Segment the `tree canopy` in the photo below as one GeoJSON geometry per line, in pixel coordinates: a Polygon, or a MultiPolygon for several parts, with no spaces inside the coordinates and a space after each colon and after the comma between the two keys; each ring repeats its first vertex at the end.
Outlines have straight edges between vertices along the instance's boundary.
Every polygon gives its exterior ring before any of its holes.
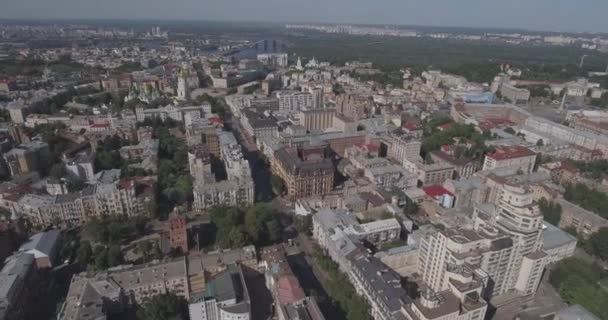
{"type": "Polygon", "coordinates": [[[558,262],[550,276],[550,282],[557,290],[562,298],[569,304],[580,304],[594,314],[603,319],[608,319],[608,292],[597,283],[606,276],[605,272],[598,266],[585,261],[579,258],[571,257],[558,262]]]}
{"type": "Polygon", "coordinates": [[[559,223],[561,218],[562,210],[561,206],[557,203],[551,202],[544,198],[541,198],[538,204],[541,212],[543,215],[544,220],[548,222],[553,225],[557,226],[559,223]]]}
{"type": "Polygon", "coordinates": [[[282,236],[282,227],[280,222],[279,213],[268,203],[258,203],[245,209],[238,207],[219,206],[211,208],[209,211],[212,223],[216,226],[216,245],[225,248],[234,248],[253,243],[259,246],[275,243],[280,241],[282,236]]]}
{"type": "Polygon", "coordinates": [[[566,190],[564,194],[565,199],[580,206],[597,214],[605,218],[608,218],[608,194],[595,189],[592,189],[581,183],[571,184],[566,185],[566,190]]]}
{"type": "Polygon", "coordinates": [[[137,313],[137,318],[141,320],[185,320],[189,319],[188,312],[188,303],[185,298],[178,296],[173,293],[165,293],[146,298],[138,308],[137,313]]]}

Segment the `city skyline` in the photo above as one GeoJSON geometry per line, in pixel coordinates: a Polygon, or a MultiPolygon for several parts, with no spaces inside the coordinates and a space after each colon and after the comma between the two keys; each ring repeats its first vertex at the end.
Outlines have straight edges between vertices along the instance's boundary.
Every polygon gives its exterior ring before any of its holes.
{"type": "Polygon", "coordinates": [[[539,0],[532,3],[524,0],[518,0],[500,3],[490,3],[480,0],[463,0],[456,3],[443,0],[422,1],[418,0],[408,0],[404,1],[390,0],[371,5],[361,0],[348,1],[344,0],[314,1],[299,3],[289,0],[259,0],[253,1],[235,0],[227,1],[207,0],[201,1],[179,0],[170,4],[155,0],[150,1],[134,0],[123,2],[109,0],[102,3],[82,2],[71,0],[59,0],[52,3],[40,3],[36,0],[25,0],[5,7],[4,13],[0,13],[0,19],[103,19],[148,20],[192,20],[201,21],[210,20],[244,22],[279,22],[283,23],[300,22],[365,24],[383,24],[417,26],[456,27],[512,29],[564,32],[608,32],[608,21],[602,18],[602,13],[608,11],[608,3],[591,0],[584,0],[575,4],[564,1],[539,0]],[[584,10],[584,8],[594,8],[594,10],[584,10]]]}

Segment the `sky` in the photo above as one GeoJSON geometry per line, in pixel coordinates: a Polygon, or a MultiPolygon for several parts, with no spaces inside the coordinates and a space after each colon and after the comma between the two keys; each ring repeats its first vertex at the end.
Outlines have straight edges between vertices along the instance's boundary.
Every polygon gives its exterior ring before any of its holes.
{"type": "Polygon", "coordinates": [[[41,18],[61,19],[65,18],[104,19],[136,19],[240,21],[296,22],[383,24],[471,27],[514,28],[521,29],[578,32],[608,32],[608,0],[602,0],[0,0],[0,18],[20,19],[41,18]]]}

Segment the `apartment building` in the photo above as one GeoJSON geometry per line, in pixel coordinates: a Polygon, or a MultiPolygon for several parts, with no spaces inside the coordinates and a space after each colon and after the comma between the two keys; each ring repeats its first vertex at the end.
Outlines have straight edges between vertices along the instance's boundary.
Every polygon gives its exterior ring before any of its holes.
{"type": "Polygon", "coordinates": [[[287,187],[289,197],[292,199],[311,196],[328,194],[333,188],[335,169],[330,159],[325,158],[325,154],[320,154],[316,156],[310,156],[303,159],[301,151],[294,147],[286,147],[275,151],[272,163],[273,171],[284,180],[287,187]]]}
{"type": "Polygon", "coordinates": [[[553,201],[562,208],[562,213],[559,224],[559,228],[567,228],[571,227],[576,229],[577,233],[585,237],[588,237],[600,229],[608,226],[608,220],[595,213],[585,209],[562,198],[558,198],[553,201]]]}
{"type": "Polygon", "coordinates": [[[239,264],[229,265],[228,269],[214,277],[208,284],[204,293],[197,297],[193,297],[189,307],[189,312],[190,320],[247,320],[251,319],[251,304],[249,292],[242,268],[239,264]]]}
{"type": "Polygon", "coordinates": [[[313,95],[308,92],[285,91],[277,92],[277,97],[279,101],[279,111],[290,111],[294,112],[313,107],[313,95]]]}
{"type": "Polygon", "coordinates": [[[321,132],[333,126],[333,122],[336,110],[332,108],[325,109],[309,109],[303,110],[298,113],[298,117],[300,125],[304,127],[307,131],[312,132],[321,132]]]}
{"type": "Polygon", "coordinates": [[[391,135],[387,137],[387,143],[389,144],[387,152],[387,157],[394,159],[398,162],[402,164],[408,159],[416,160],[420,159],[421,141],[404,135],[391,135]]]}
{"type": "Polygon", "coordinates": [[[30,172],[39,171],[47,168],[50,154],[49,147],[47,143],[38,140],[34,140],[17,146],[2,155],[9,169],[12,176],[17,176],[29,173],[30,172]]]}
{"type": "Polygon", "coordinates": [[[526,296],[535,294],[547,261],[547,254],[542,251],[542,217],[536,204],[532,192],[519,186],[505,186],[501,192],[500,201],[493,212],[476,208],[473,215],[475,228],[471,229],[455,227],[431,234],[422,239],[420,257],[421,257],[419,269],[425,283],[434,291],[446,290],[451,278],[457,279],[451,270],[466,268],[468,273],[475,273],[488,278],[488,283],[482,294],[486,297],[498,296],[508,293],[513,293],[520,296],[526,296]]]}
{"type": "Polygon", "coordinates": [[[218,134],[220,149],[219,156],[224,161],[227,177],[225,180],[217,181],[215,176],[211,169],[211,165],[203,159],[197,159],[195,155],[192,155],[189,160],[191,165],[191,173],[194,179],[193,188],[193,195],[194,199],[193,206],[194,211],[198,213],[202,213],[209,207],[222,204],[235,206],[242,204],[250,204],[254,202],[254,184],[251,169],[248,162],[243,155],[240,146],[231,132],[222,132],[218,134]]]}
{"type": "Polygon", "coordinates": [[[110,216],[126,216],[131,217],[149,214],[155,200],[155,180],[150,178],[132,178],[119,181],[115,181],[106,184],[102,183],[90,186],[76,193],[56,195],[49,195],[25,194],[17,201],[15,208],[17,213],[34,225],[42,227],[53,224],[67,227],[81,225],[93,217],[110,216]]]}
{"type": "Polygon", "coordinates": [[[524,173],[528,174],[533,171],[536,160],[536,153],[522,146],[514,145],[516,146],[502,146],[496,147],[496,149],[493,153],[486,154],[482,170],[490,170],[498,168],[515,168],[515,170],[520,170],[524,173]]]}
{"type": "Polygon", "coordinates": [[[207,104],[208,105],[194,106],[185,106],[185,107],[170,105],[163,107],[146,109],[139,107],[135,109],[137,122],[141,122],[147,119],[151,119],[158,118],[164,121],[167,119],[171,119],[180,122],[184,122],[184,116],[187,114],[191,114],[190,117],[202,118],[204,115],[204,110],[211,107],[207,104]]]}
{"type": "Polygon", "coordinates": [[[182,257],[171,261],[151,263],[137,266],[128,265],[122,266],[91,276],[84,273],[76,275],[72,278],[67,296],[57,318],[61,320],[100,319],[105,319],[121,313],[134,304],[140,303],[147,297],[170,292],[188,299],[190,295],[188,283],[186,258],[182,257]]]}
{"type": "Polygon", "coordinates": [[[511,102],[516,104],[523,103],[527,103],[530,98],[530,91],[524,88],[518,88],[508,83],[503,83],[500,87],[500,92],[503,98],[507,99],[511,102]]]}

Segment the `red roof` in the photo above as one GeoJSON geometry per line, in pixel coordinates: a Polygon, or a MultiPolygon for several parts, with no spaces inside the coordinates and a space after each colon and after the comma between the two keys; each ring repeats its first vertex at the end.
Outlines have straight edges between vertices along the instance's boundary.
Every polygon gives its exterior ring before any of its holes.
{"type": "Polygon", "coordinates": [[[513,146],[500,146],[496,148],[495,152],[487,155],[489,157],[496,160],[514,159],[515,158],[527,157],[537,155],[529,149],[518,145],[513,146]]]}
{"type": "Polygon", "coordinates": [[[216,124],[223,124],[224,122],[221,118],[217,117],[211,117],[207,120],[209,120],[209,122],[216,124]]]}
{"type": "Polygon", "coordinates": [[[294,275],[283,275],[278,279],[277,283],[278,299],[281,304],[293,303],[301,300],[305,298],[305,294],[297,279],[294,275]]]}
{"type": "Polygon", "coordinates": [[[424,187],[422,188],[425,193],[429,196],[433,198],[436,198],[448,194],[446,195],[455,196],[441,185],[431,185],[433,186],[424,187]]]}
{"type": "Polygon", "coordinates": [[[418,124],[414,122],[408,121],[409,122],[405,122],[402,127],[406,129],[411,131],[415,130],[419,130],[420,128],[418,124]]]}
{"type": "Polygon", "coordinates": [[[98,124],[93,124],[89,127],[94,128],[105,128],[110,127],[110,125],[105,123],[96,123],[98,124]]]}
{"type": "Polygon", "coordinates": [[[498,118],[496,119],[488,119],[482,122],[479,126],[483,131],[487,131],[494,128],[504,126],[508,126],[513,125],[513,122],[507,119],[502,119],[498,118]]]}

